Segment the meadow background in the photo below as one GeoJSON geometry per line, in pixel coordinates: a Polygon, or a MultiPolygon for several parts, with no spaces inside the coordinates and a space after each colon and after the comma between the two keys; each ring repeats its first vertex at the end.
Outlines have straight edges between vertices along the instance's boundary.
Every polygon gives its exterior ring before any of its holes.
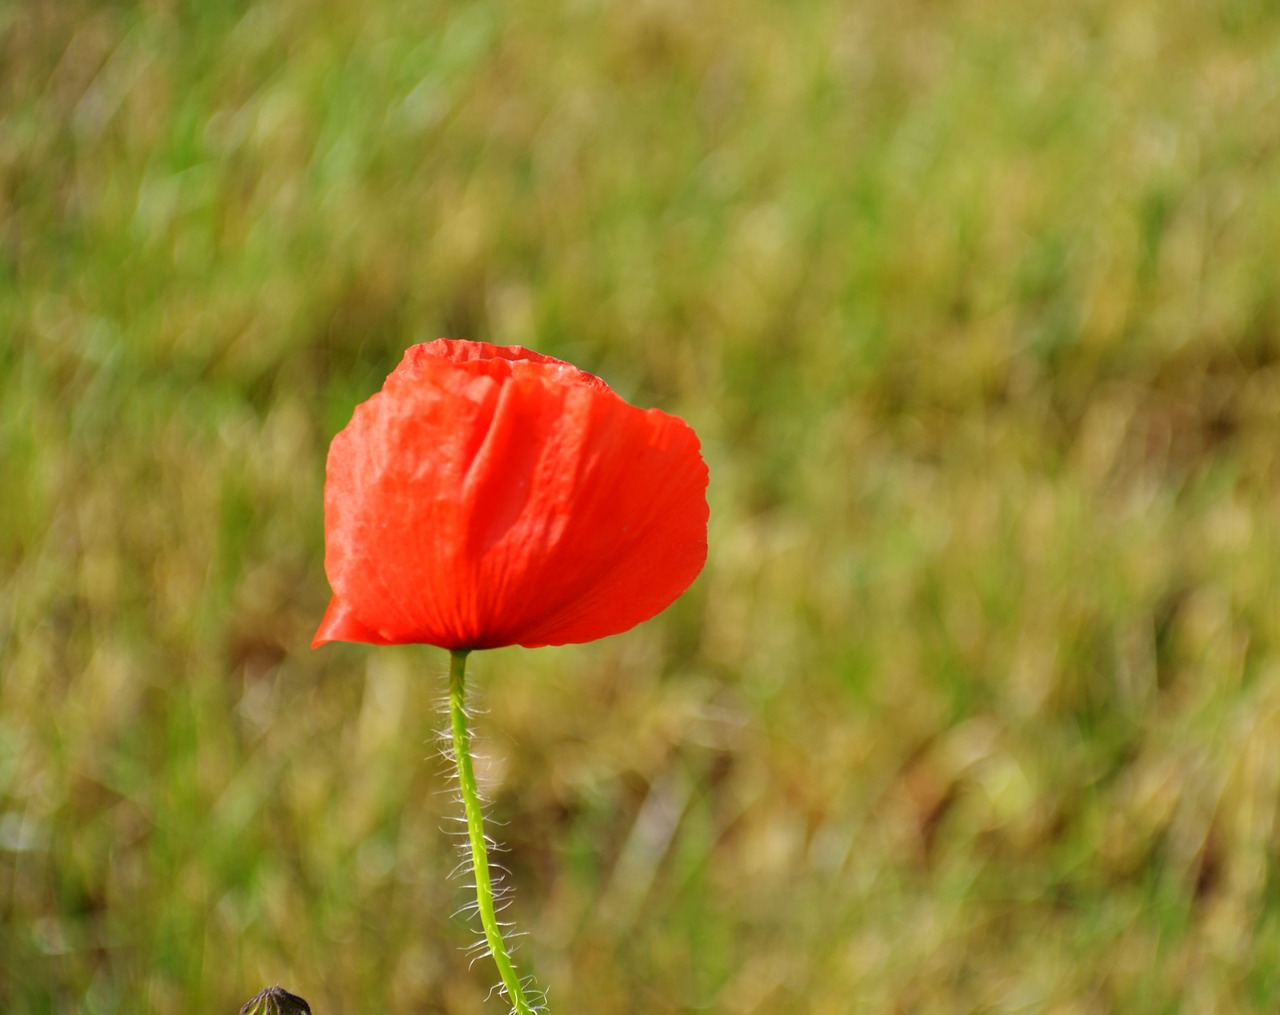
{"type": "Polygon", "coordinates": [[[599,373],[629,399],[683,415],[699,430],[711,471],[711,559],[690,593],[657,620],[593,646],[474,655],[482,768],[524,938],[518,957],[563,1013],[1230,1013],[1280,1010],[1280,8],[1266,0],[1015,0],[411,2],[411,0],[0,2],[0,1009],[9,1015],[226,1012],[277,981],[309,999],[316,1014],[501,1011],[487,962],[469,969],[450,818],[457,810],[436,741],[447,656],[429,648],[307,647],[326,603],[321,498],[326,444],[412,343],[443,335],[527,345],[599,373]]]}

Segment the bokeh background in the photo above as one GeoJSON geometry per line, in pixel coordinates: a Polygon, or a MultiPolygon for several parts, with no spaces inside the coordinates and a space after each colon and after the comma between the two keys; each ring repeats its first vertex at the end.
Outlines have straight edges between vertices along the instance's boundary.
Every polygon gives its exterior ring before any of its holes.
{"type": "Polygon", "coordinates": [[[442,2],[11,0],[0,5],[0,1009],[7,1013],[229,1012],[276,981],[308,997],[317,1014],[500,1011],[489,964],[468,965],[450,782],[437,745],[446,655],[432,648],[307,647],[325,604],[321,498],[326,444],[412,343],[443,335],[524,344],[598,372],[630,400],[681,414],[701,433],[712,476],[711,560],[690,593],[654,622],[594,645],[473,656],[482,770],[524,939],[517,957],[563,1013],[1230,1013],[1280,1010],[1280,8],[1266,0],[918,0],[442,2]]]}

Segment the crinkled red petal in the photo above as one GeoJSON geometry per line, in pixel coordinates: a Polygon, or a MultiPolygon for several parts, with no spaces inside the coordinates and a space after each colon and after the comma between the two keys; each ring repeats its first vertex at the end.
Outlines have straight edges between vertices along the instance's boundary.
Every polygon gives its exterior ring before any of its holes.
{"type": "Polygon", "coordinates": [[[525,350],[443,340],[412,348],[379,394],[361,406],[330,448],[326,488],[326,566],[342,621],[323,626],[316,639],[430,643],[453,649],[583,642],[626,630],[670,605],[697,576],[706,559],[707,472],[693,431],[678,418],[629,406],[598,379],[571,366],[525,350]]]}
{"type": "Polygon", "coordinates": [[[311,645],[312,649],[333,641],[364,642],[378,644],[392,644],[375,631],[365,626],[334,596],[327,609],[311,645]]]}

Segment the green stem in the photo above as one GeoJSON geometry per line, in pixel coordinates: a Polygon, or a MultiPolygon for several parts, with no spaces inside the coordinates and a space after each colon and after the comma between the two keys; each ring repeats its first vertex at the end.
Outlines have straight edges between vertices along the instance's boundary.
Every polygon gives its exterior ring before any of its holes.
{"type": "Polygon", "coordinates": [[[454,752],[465,810],[476,888],[478,907],[487,944],[497,966],[503,983],[517,1015],[532,1015],[532,1009],[524,993],[508,953],[497,921],[483,820],[470,751],[470,744],[465,711],[465,662],[468,651],[451,651],[449,704],[454,752]]]}

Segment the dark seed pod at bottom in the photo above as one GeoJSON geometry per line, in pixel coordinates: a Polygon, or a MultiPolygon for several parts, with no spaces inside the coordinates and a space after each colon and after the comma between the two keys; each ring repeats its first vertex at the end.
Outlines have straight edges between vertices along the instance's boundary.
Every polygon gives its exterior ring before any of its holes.
{"type": "Polygon", "coordinates": [[[310,1007],[305,1000],[276,985],[263,990],[241,1008],[238,1015],[312,1015],[310,1007]]]}

